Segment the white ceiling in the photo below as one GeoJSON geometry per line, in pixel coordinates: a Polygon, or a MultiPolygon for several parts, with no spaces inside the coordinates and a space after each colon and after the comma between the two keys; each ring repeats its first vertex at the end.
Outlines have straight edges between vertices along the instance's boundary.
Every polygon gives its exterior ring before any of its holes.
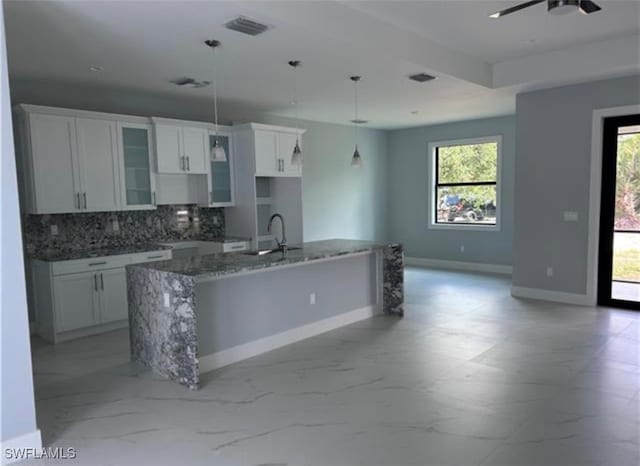
{"type": "Polygon", "coordinates": [[[599,12],[588,15],[575,14],[564,16],[549,15],[545,2],[496,20],[489,17],[492,13],[527,1],[523,0],[480,1],[474,0],[449,0],[445,1],[362,1],[345,3],[362,12],[415,33],[430,40],[436,41],[479,58],[488,63],[496,63],[519,57],[611,38],[638,32],[640,24],[640,3],[636,0],[595,0],[603,9],[599,12]]]}
{"type": "Polygon", "coordinates": [[[487,18],[487,14],[512,2],[459,1],[421,2],[378,1],[367,2],[303,1],[293,2],[131,1],[4,1],[10,74],[12,79],[38,79],[135,90],[152,93],[183,96],[187,99],[202,98],[203,105],[210,105],[211,89],[179,89],[167,81],[184,76],[210,80],[212,73],[211,52],[202,42],[213,37],[223,42],[218,55],[219,92],[223,110],[237,106],[289,116],[297,114],[291,104],[292,73],[286,63],[290,58],[303,60],[299,73],[299,117],[306,119],[347,124],[353,117],[353,86],[347,77],[354,74],[362,75],[360,116],[370,121],[368,127],[395,128],[513,113],[516,92],[523,87],[492,88],[492,62],[507,60],[556,49],[639,32],[638,2],[600,1],[605,10],[590,16],[554,17],[544,14],[544,4],[498,21],[487,18]],[[222,28],[223,23],[240,14],[274,25],[273,29],[255,38],[222,28]],[[437,75],[439,79],[422,85],[409,81],[405,76],[422,70],[437,75]],[[105,67],[101,74],[88,71],[90,64],[105,67]]]}

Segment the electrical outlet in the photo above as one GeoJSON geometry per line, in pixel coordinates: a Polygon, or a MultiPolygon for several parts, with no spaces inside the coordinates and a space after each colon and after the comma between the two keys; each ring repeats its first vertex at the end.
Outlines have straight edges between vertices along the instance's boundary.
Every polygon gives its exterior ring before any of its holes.
{"type": "Polygon", "coordinates": [[[219,226],[220,224],[220,220],[218,216],[216,215],[214,215],[213,218],[213,222],[214,226],[219,226]]]}
{"type": "Polygon", "coordinates": [[[170,306],[170,297],[169,293],[165,292],[163,295],[164,299],[164,306],[165,308],[169,308],[170,306]]]}
{"type": "Polygon", "coordinates": [[[309,296],[309,301],[310,305],[314,305],[316,302],[316,296],[315,292],[311,292],[309,296]]]}
{"type": "Polygon", "coordinates": [[[50,231],[52,236],[54,236],[58,235],[58,228],[56,224],[52,224],[50,227],[50,231]]]}
{"type": "Polygon", "coordinates": [[[460,252],[463,253],[465,252],[465,247],[464,245],[460,245],[460,252]]]}
{"type": "Polygon", "coordinates": [[[114,232],[118,232],[119,230],[119,223],[117,219],[115,217],[112,221],[112,227],[114,232]]]}
{"type": "Polygon", "coordinates": [[[547,277],[552,277],[553,275],[553,268],[551,267],[547,267],[546,272],[547,277]]]}

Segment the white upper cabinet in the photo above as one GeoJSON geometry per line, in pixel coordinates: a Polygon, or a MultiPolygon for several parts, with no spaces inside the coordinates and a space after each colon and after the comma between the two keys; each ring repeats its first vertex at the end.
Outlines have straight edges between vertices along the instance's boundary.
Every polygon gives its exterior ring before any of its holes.
{"type": "Polygon", "coordinates": [[[208,174],[208,153],[207,149],[208,135],[208,128],[203,125],[190,125],[186,122],[178,122],[174,120],[154,119],[155,137],[158,173],[171,174],[208,174]]]}
{"type": "Polygon", "coordinates": [[[153,170],[152,129],[151,124],[118,123],[119,160],[120,164],[120,194],[122,203],[128,210],[141,209],[154,209],[156,202],[156,178],[153,170]]]}
{"type": "Polygon", "coordinates": [[[302,176],[301,166],[292,164],[291,162],[293,151],[298,137],[295,133],[282,132],[277,133],[278,141],[278,156],[282,161],[280,166],[283,173],[288,176],[302,176]]]}
{"type": "Polygon", "coordinates": [[[292,128],[251,123],[233,127],[241,151],[237,151],[237,157],[248,157],[254,160],[255,176],[274,177],[302,177],[302,172],[301,166],[291,164],[291,158],[297,137],[302,147],[302,135],[305,131],[292,128]]]}
{"type": "Polygon", "coordinates": [[[20,181],[24,209],[27,213],[38,214],[111,211],[145,208],[155,209],[155,178],[151,166],[151,126],[146,118],[122,116],[75,110],[23,105],[17,108],[17,145],[19,149],[20,181]]]}
{"type": "Polygon", "coordinates": [[[182,127],[182,133],[183,151],[186,158],[187,170],[189,174],[207,174],[207,164],[209,151],[207,150],[208,142],[208,132],[206,128],[187,127],[182,127]]]}
{"type": "Polygon", "coordinates": [[[115,121],[86,118],[76,118],[76,126],[79,158],[81,170],[82,196],[82,209],[88,211],[116,211],[121,209],[120,193],[120,171],[117,146],[117,126],[115,121]]]}
{"type": "Polygon", "coordinates": [[[256,130],[254,134],[255,167],[256,175],[269,176],[276,176],[276,173],[279,172],[278,147],[278,142],[277,133],[272,131],[256,130]]]}
{"type": "Polygon", "coordinates": [[[25,208],[30,213],[38,213],[77,212],[81,210],[81,191],[77,152],[75,119],[71,117],[45,114],[22,114],[18,123],[21,152],[19,156],[22,172],[24,200],[25,208]]]}

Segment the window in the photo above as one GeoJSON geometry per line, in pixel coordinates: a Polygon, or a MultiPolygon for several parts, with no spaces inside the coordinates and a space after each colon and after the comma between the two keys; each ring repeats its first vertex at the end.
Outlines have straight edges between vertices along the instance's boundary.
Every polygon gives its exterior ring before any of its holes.
{"type": "Polygon", "coordinates": [[[499,230],[499,192],[501,137],[490,137],[433,143],[429,144],[431,197],[430,204],[429,228],[492,230],[499,230]]]}

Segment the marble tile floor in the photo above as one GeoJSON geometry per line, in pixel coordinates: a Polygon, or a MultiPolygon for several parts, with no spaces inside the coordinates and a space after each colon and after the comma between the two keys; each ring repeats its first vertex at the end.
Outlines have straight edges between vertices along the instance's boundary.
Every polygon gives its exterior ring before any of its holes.
{"type": "MultiPolygon", "coordinates": [[[[52,346],[33,339],[33,351],[38,421],[46,447],[75,447],[79,458],[59,464],[99,465],[346,466],[457,465],[577,465],[638,466],[640,459],[640,313],[615,309],[578,307],[511,298],[508,277],[410,268],[406,269],[406,317],[379,316],[280,349],[205,375],[201,390],[192,391],[128,363],[128,334],[126,330],[52,346]]],[[[58,464],[51,460],[24,464],[58,464]]]]}

